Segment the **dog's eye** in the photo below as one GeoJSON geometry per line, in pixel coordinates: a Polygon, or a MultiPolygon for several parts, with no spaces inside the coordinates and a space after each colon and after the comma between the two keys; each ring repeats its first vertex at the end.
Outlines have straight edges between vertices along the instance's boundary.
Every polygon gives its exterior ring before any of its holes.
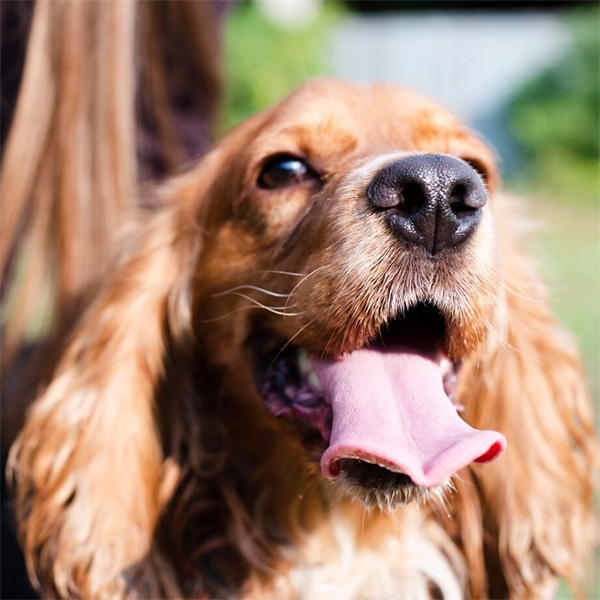
{"type": "Polygon", "coordinates": [[[257,182],[260,187],[267,189],[275,189],[294,186],[309,180],[317,179],[318,177],[314,170],[302,159],[289,155],[280,155],[272,158],[267,161],[261,170],[257,182]]]}

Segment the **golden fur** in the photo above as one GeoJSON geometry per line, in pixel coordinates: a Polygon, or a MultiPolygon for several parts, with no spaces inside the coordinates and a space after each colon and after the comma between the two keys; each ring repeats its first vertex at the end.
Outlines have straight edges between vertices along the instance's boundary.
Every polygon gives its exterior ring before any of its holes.
{"type": "Polygon", "coordinates": [[[251,598],[376,597],[449,597],[458,591],[469,598],[540,598],[558,577],[580,581],[595,540],[592,494],[597,452],[590,407],[575,346],[553,317],[545,290],[520,245],[521,216],[517,204],[501,194],[492,153],[449,114],[414,94],[389,86],[358,87],[330,80],[310,83],[275,107],[249,119],[226,136],[194,169],[167,182],[125,239],[118,258],[77,323],[49,381],[37,397],[10,456],[21,538],[32,580],[49,595],[67,598],[227,596],[251,598]],[[434,301],[447,317],[449,354],[464,361],[458,393],[468,424],[501,431],[509,442],[505,455],[493,464],[463,468],[443,504],[412,505],[393,513],[367,511],[324,480],[310,452],[292,428],[268,415],[254,386],[249,336],[265,326],[313,352],[337,354],[366,344],[390,316],[417,301],[434,301]],[[365,209],[364,187],[382,164],[415,153],[452,154],[472,163],[487,179],[490,198],[478,231],[464,246],[432,262],[419,249],[396,243],[380,220],[365,209]],[[276,190],[259,189],[255,182],[266,159],[281,152],[304,157],[322,176],[322,185],[307,184],[276,190]],[[268,296],[257,288],[285,296],[268,296]]]}

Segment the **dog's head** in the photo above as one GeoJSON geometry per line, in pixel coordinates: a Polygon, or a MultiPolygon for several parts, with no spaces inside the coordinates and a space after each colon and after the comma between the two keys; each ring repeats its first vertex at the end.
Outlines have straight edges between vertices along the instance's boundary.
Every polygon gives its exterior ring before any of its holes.
{"type": "MultiPolygon", "coordinates": [[[[47,386],[40,393],[10,456],[17,484],[17,511],[30,574],[47,592],[63,597],[181,597],[180,582],[208,580],[203,557],[221,544],[234,549],[257,573],[272,573],[300,520],[296,511],[305,492],[324,515],[329,491],[351,492],[369,506],[390,507],[418,498],[469,463],[492,461],[505,447],[501,432],[511,441],[501,462],[461,471],[453,507],[453,541],[465,554],[472,597],[486,597],[488,582],[496,597],[540,597],[540,585],[550,573],[576,576],[591,545],[591,462],[595,451],[593,426],[577,359],[558,329],[534,270],[516,244],[512,209],[497,192],[497,174],[490,150],[446,112],[410,92],[389,86],[357,87],[334,81],[312,82],[277,106],[247,120],[228,135],[195,168],[163,186],[164,205],[133,231],[91,304],[79,320],[47,386]],[[164,551],[169,540],[186,549],[178,554],[164,551]],[[227,462],[213,461],[224,439],[227,462]]],[[[236,578],[228,561],[226,576],[236,578]]]]}
{"type": "Polygon", "coordinates": [[[301,89],[275,108],[254,118],[224,142],[226,160],[221,159],[221,173],[208,195],[216,205],[208,207],[207,229],[194,298],[194,326],[212,365],[244,383],[244,402],[260,403],[262,411],[296,426],[288,435],[302,434],[307,455],[320,460],[325,477],[342,480],[367,502],[394,503],[411,499],[417,487],[433,488],[470,461],[484,462],[496,457],[505,446],[501,434],[473,431],[461,420],[454,403],[461,362],[485,336],[497,299],[498,257],[492,210],[496,173],[491,152],[448,113],[408,91],[385,85],[359,87],[324,80],[301,89]]]}

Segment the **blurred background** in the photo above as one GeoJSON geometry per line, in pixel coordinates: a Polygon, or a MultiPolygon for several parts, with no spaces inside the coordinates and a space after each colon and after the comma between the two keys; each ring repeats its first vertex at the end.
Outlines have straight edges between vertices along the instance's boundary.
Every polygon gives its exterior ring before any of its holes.
{"type": "MultiPolygon", "coordinates": [[[[600,150],[600,11],[598,2],[556,1],[382,1],[366,0],[350,2],[313,0],[291,1],[254,0],[234,4],[225,24],[225,75],[227,99],[222,131],[277,100],[311,76],[332,75],[359,82],[390,81],[413,88],[445,105],[478,131],[498,153],[505,188],[529,198],[531,214],[540,226],[530,243],[541,264],[559,319],[576,334],[584,354],[590,388],[598,407],[600,387],[600,297],[600,150]]],[[[598,576],[585,597],[600,598],[598,576]]],[[[558,598],[573,597],[563,585],[558,598]]]]}

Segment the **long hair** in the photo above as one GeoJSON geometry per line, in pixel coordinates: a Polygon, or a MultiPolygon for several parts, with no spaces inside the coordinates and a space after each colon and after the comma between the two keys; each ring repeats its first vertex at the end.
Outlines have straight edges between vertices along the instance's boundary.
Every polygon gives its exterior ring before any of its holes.
{"type": "Polygon", "coordinates": [[[113,0],[98,2],[37,0],[34,7],[18,98],[4,153],[0,186],[0,269],[3,303],[3,367],[8,366],[25,338],[33,332],[36,336],[58,322],[66,308],[106,267],[120,227],[138,201],[140,180],[160,174],[204,151],[208,145],[220,90],[215,19],[212,2],[113,0]]]}

